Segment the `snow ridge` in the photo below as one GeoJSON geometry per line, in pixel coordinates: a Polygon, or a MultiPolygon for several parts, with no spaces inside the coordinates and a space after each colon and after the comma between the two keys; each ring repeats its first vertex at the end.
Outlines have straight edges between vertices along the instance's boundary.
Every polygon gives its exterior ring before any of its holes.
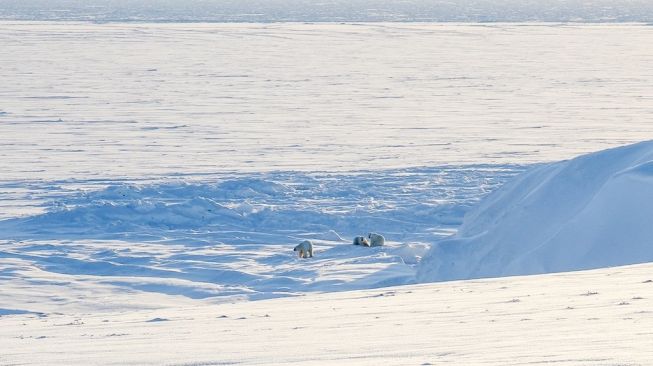
{"type": "Polygon", "coordinates": [[[436,281],[569,271],[638,263],[653,261],[653,247],[650,242],[653,232],[650,222],[653,212],[653,140],[581,156],[571,160],[534,167],[491,194],[476,208],[467,214],[458,232],[454,237],[438,242],[423,260],[418,275],[420,281],[436,281]]]}

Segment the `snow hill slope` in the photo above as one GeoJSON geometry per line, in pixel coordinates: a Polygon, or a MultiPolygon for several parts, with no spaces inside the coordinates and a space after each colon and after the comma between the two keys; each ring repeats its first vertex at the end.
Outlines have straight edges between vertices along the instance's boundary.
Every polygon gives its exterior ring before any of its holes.
{"type": "MultiPolygon", "coordinates": [[[[19,303],[3,290],[0,297],[7,308],[0,310],[0,364],[5,365],[276,365],[508,365],[528,365],[551,364],[564,366],[653,365],[653,351],[650,346],[653,324],[653,299],[649,295],[653,289],[653,265],[642,265],[574,273],[402,286],[382,289],[332,293],[231,304],[207,305],[196,300],[183,302],[171,295],[135,294],[130,297],[133,304],[147,304],[149,309],[125,311],[61,312],[55,308],[33,312],[42,304],[19,304],[27,307],[10,308],[19,303]]],[[[18,285],[11,292],[21,291],[18,285]]]]}
{"type": "Polygon", "coordinates": [[[467,214],[457,234],[434,245],[422,262],[418,275],[421,281],[435,281],[568,271],[653,261],[653,226],[650,221],[653,216],[653,140],[585,155],[574,159],[532,168],[488,196],[478,207],[467,214]]]}

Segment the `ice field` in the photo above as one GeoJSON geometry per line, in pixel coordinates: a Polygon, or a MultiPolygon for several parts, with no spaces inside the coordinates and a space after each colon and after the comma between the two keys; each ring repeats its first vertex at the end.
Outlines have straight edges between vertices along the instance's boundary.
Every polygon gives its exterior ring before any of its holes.
{"type": "Polygon", "coordinates": [[[416,282],[567,271],[650,261],[646,220],[651,214],[651,142],[602,151],[653,137],[653,54],[649,48],[653,27],[642,24],[435,24],[417,23],[323,24],[93,23],[21,21],[1,21],[0,36],[0,348],[0,365],[21,364],[309,364],[489,364],[638,365],[650,364],[648,295],[650,265],[551,275],[430,284],[416,282]],[[353,236],[380,232],[388,239],[385,247],[367,248],[350,245],[353,236]],[[315,258],[300,260],[291,249],[305,238],[315,243],[315,258]],[[298,315],[308,305],[310,314],[298,315]]]}
{"type": "Polygon", "coordinates": [[[366,171],[396,168],[469,164],[518,164],[558,160],[650,138],[653,127],[648,121],[651,111],[652,57],[649,46],[653,27],[644,25],[477,24],[473,25],[384,23],[376,24],[162,24],[3,22],[0,29],[2,84],[0,91],[0,166],[5,180],[107,179],[169,177],[174,174],[279,171],[366,171]]]}

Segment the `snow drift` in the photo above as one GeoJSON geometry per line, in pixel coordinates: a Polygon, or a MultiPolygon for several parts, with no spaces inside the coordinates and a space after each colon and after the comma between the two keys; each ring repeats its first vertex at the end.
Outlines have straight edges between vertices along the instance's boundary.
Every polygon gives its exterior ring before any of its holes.
{"type": "Polygon", "coordinates": [[[465,216],[464,222],[455,236],[436,243],[422,261],[417,278],[422,281],[437,281],[579,270],[653,261],[653,140],[636,144],[589,154],[570,160],[534,167],[491,194],[465,216]]]}

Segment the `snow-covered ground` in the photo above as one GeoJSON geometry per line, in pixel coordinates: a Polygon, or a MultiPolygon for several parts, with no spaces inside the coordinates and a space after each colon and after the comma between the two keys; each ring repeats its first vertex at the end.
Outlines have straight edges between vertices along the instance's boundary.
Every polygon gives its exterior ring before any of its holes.
{"type": "MultiPolygon", "coordinates": [[[[414,283],[416,271],[430,246],[455,233],[469,214],[457,238],[483,230],[501,257],[523,255],[519,250],[503,252],[500,231],[517,227],[525,220],[543,224],[558,201],[579,212],[579,225],[568,228],[578,235],[561,235],[565,243],[592,237],[587,229],[626,190],[628,201],[614,213],[642,214],[638,194],[649,182],[648,152],[625,161],[603,152],[573,161],[590,161],[577,177],[574,163],[542,164],[653,137],[653,75],[648,45],[653,27],[643,25],[467,24],[166,24],[2,22],[0,26],[0,331],[0,364],[167,364],[300,363],[491,364],[552,362],[595,365],[650,364],[652,356],[642,344],[651,320],[645,307],[649,266],[550,276],[380,288],[414,283]],[[374,230],[387,236],[386,247],[366,248],[351,245],[351,238],[374,230]],[[316,258],[299,260],[291,248],[304,239],[314,240],[316,258]],[[556,171],[570,171],[557,177],[567,185],[543,185],[550,196],[526,184],[533,176],[554,182],[556,171]],[[507,209],[523,203],[537,208],[530,217],[507,209]],[[599,199],[591,211],[579,210],[594,193],[599,199]],[[491,226],[485,213],[502,213],[491,226]],[[527,169],[514,183],[495,190],[527,169]],[[572,188],[573,201],[559,187],[572,188]],[[486,202],[472,209],[493,190],[486,202]]],[[[533,224],[534,245],[547,243],[549,235],[533,224]]],[[[614,225],[644,225],[644,215],[632,220],[620,216],[614,225]]],[[[423,280],[444,280],[428,270],[421,272],[423,280]]],[[[581,261],[553,270],[586,268],[581,261]]],[[[542,272],[538,270],[486,273],[492,275],[542,272]]]]}
{"type": "MultiPolygon", "coordinates": [[[[571,366],[652,365],[653,361],[651,342],[653,334],[653,266],[648,264],[573,273],[405,286],[371,290],[332,293],[231,304],[207,305],[175,296],[134,294],[125,297],[136,306],[117,312],[99,308],[71,313],[39,301],[0,311],[19,315],[0,316],[0,365],[280,365],[497,365],[530,365],[549,364],[571,366]],[[24,311],[42,311],[46,314],[28,313],[24,311]]],[[[16,283],[13,288],[3,284],[2,301],[7,304],[6,288],[16,294],[24,288],[16,283]]],[[[82,294],[98,288],[70,289],[63,287],[58,291],[82,294]]]]}
{"type": "Polygon", "coordinates": [[[564,158],[653,136],[651,93],[650,53],[643,46],[652,35],[653,28],[641,25],[604,25],[500,24],[490,25],[420,24],[110,24],[23,22],[3,22],[0,28],[2,83],[0,113],[0,219],[3,264],[8,272],[18,269],[27,276],[67,275],[70,282],[84,281],[113,286],[112,291],[132,290],[184,294],[192,298],[265,298],[314,291],[345,290],[411,282],[417,262],[431,244],[454,232],[465,214],[481,198],[532,163],[564,158]],[[372,231],[382,232],[389,240],[388,248],[356,248],[348,245],[353,237],[372,231]],[[306,238],[316,240],[318,257],[312,262],[294,260],[290,248],[306,238]],[[619,134],[614,134],[614,121],[621,121],[619,134]]]}

